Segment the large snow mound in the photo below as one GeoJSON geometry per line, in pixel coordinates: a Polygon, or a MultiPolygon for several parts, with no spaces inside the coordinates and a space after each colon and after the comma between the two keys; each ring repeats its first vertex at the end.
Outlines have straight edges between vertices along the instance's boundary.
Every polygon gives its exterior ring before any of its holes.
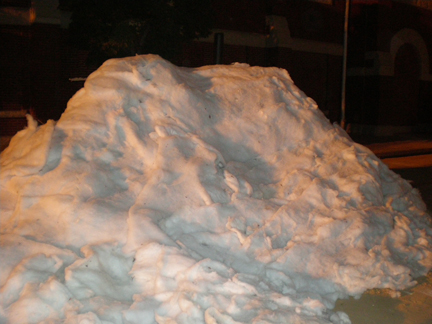
{"type": "Polygon", "coordinates": [[[88,78],[83,88],[70,101],[60,121],[38,126],[29,116],[29,126],[15,136],[1,156],[1,230],[0,323],[350,323],[347,314],[331,312],[337,298],[360,295],[368,288],[403,289],[414,284],[413,278],[427,273],[432,268],[432,232],[430,218],[417,190],[390,170],[366,148],[353,142],[339,126],[331,125],[312,100],[297,88],[285,70],[236,64],[229,66],[210,66],[194,69],[176,67],[158,56],[148,55],[108,61],[88,78]]]}

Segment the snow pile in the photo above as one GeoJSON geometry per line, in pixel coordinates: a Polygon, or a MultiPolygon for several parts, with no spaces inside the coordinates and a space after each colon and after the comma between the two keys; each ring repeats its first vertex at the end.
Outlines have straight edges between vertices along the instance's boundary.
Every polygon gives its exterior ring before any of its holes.
{"type": "Polygon", "coordinates": [[[412,278],[426,274],[432,266],[432,228],[419,193],[382,163],[367,149],[351,141],[342,130],[328,122],[313,101],[296,88],[286,71],[275,68],[250,67],[244,64],[228,66],[209,66],[196,69],[178,68],[156,56],[149,55],[108,61],[86,81],[85,86],[70,101],[61,119],[38,127],[30,116],[28,128],[18,133],[1,156],[1,294],[0,323],[27,323],[350,323],[347,314],[331,312],[337,298],[361,295],[367,288],[380,287],[402,289],[413,284],[412,278]]]}

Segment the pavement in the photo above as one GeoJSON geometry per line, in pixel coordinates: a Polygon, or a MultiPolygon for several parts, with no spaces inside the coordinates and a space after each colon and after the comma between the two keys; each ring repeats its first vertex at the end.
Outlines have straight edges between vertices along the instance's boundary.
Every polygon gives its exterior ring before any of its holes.
{"type": "Polygon", "coordinates": [[[395,293],[387,289],[373,289],[366,292],[357,301],[353,298],[345,300],[338,300],[334,311],[343,311],[348,314],[351,320],[352,324],[432,324],[432,271],[426,276],[417,279],[417,285],[409,289],[401,291],[399,296],[395,298],[391,296],[395,293]]]}

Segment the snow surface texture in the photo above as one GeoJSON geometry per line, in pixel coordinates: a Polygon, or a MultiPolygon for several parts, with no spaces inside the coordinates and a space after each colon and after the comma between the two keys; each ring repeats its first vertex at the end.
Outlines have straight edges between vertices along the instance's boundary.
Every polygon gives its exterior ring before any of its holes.
{"type": "Polygon", "coordinates": [[[57,123],[51,121],[40,127],[29,117],[29,127],[18,133],[1,156],[1,323],[342,323],[350,323],[347,314],[331,312],[337,298],[360,295],[371,287],[402,289],[414,284],[412,278],[426,274],[432,268],[432,234],[430,218],[418,192],[388,168],[366,148],[353,142],[339,126],[331,125],[314,103],[297,88],[285,70],[236,64],[229,66],[210,66],[194,69],[176,67],[157,56],[149,55],[108,61],[88,78],[83,88],[70,100],[66,111],[57,123]]]}

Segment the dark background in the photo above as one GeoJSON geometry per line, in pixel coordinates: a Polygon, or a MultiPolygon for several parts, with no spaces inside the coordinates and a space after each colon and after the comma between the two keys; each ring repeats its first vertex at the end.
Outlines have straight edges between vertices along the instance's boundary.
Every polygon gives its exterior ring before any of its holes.
{"type": "MultiPolygon", "coordinates": [[[[432,9],[414,5],[416,1],[367,0],[351,0],[348,52],[347,91],[347,122],[352,135],[393,136],[399,134],[430,134],[432,130],[432,9]]],[[[339,0],[213,0],[214,20],[210,36],[184,44],[181,50],[171,60],[174,64],[191,67],[196,67],[215,63],[214,33],[224,33],[222,64],[241,62],[262,66],[275,66],[287,69],[297,86],[316,101],[321,109],[332,122],[338,122],[340,118],[343,40],[343,29],[345,1],[339,0]]],[[[10,136],[26,125],[24,114],[29,112],[42,123],[49,119],[59,119],[71,96],[84,85],[83,79],[99,66],[88,62],[88,51],[73,47],[68,40],[68,25],[70,21],[70,8],[67,1],[41,0],[37,1],[21,0],[0,0],[0,124],[2,136],[10,136]]]]}

